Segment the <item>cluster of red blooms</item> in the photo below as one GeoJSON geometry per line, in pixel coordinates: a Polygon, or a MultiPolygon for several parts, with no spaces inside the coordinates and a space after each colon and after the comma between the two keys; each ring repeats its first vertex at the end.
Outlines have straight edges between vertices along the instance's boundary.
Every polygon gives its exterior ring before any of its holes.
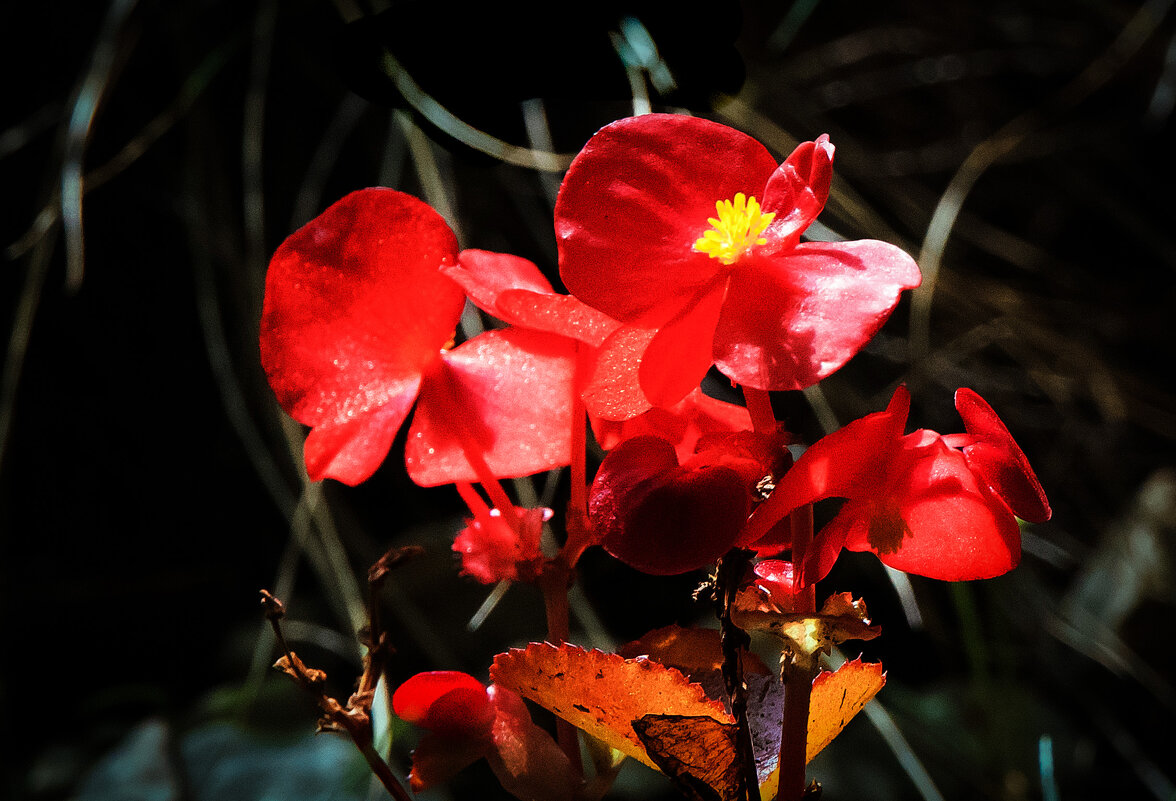
{"type": "MultiPolygon", "coordinates": [[[[965,434],[905,433],[910,395],[900,386],[887,407],[817,441],[793,463],[788,436],[771,416],[766,392],[804,389],[839,369],[867,343],[920,274],[913,258],[882,241],[801,242],[829,196],[834,148],[826,136],[801,144],[781,165],[759,142],[731,128],[692,117],[652,114],[613,122],[590,140],[567,171],[554,209],[560,276],[571,295],[557,294],[535,265],[512,255],[460,249],[441,216],[421,201],[391,189],[364,189],[344,197],[281,244],[269,267],[261,329],[262,362],[280,404],[310,430],[304,448],[308,475],[357,485],[376,471],[411,412],[405,458],[409,476],[423,487],[455,483],[473,516],[455,543],[466,573],[483,582],[534,580],[544,567],[539,535],[549,510],[516,509],[496,482],[571,464],[582,494],[586,419],[607,454],[587,492],[584,526],[571,525],[562,557],[570,568],[583,549],[597,544],[636,569],[655,574],[679,573],[709,565],[736,546],[774,557],[790,548],[789,513],[825,498],[845,499],[838,515],[817,534],[796,571],[799,587],[824,578],[843,548],[871,552],[898,570],[949,580],[991,578],[1015,567],[1021,551],[1017,518],[1041,522],[1051,515],[1047,500],[1023,453],[988,404],[968,388],[955,395],[965,434]],[[712,365],[745,391],[747,407],[708,398],[698,387],[712,365]],[[455,333],[466,299],[503,324],[454,346],[455,333]]],[[[439,732],[448,725],[402,687],[397,709],[439,732]]],[[[465,686],[466,676],[449,687],[477,697],[476,728],[490,726],[503,703],[465,686]]],[[[441,698],[437,679],[420,698],[441,698]]]]}

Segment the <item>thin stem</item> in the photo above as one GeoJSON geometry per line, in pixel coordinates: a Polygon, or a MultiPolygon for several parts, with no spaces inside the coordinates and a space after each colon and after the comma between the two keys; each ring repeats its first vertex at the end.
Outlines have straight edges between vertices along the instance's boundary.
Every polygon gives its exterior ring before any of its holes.
{"type": "Polygon", "coordinates": [[[518,512],[485,460],[483,447],[469,427],[463,410],[455,397],[456,391],[448,366],[442,364],[429,378],[435,382],[436,390],[433,396],[442,407],[451,426],[451,431],[456,434],[462,447],[463,453],[494,506],[511,528],[517,530],[521,522],[518,512]]]}
{"type": "Polygon", "coordinates": [[[570,450],[571,456],[569,476],[570,484],[570,493],[565,515],[565,524],[568,536],[561,557],[569,569],[575,565],[583,551],[590,543],[590,525],[587,518],[587,485],[586,468],[587,446],[587,414],[584,402],[578,389],[586,379],[584,374],[586,360],[580,357],[581,345],[577,344],[576,378],[572,391],[572,420],[570,450]]]}
{"type": "MultiPolygon", "coordinates": [[[[570,632],[568,591],[571,583],[571,573],[567,564],[561,559],[548,560],[538,581],[544,600],[548,632],[548,641],[556,645],[567,642],[570,632]]],[[[577,730],[571,723],[557,716],[557,740],[578,778],[583,776],[583,767],[577,730]]]]}
{"type": "Polygon", "coordinates": [[[747,686],[743,678],[742,659],[750,644],[749,635],[731,621],[730,611],[741,578],[749,563],[751,551],[733,549],[719,561],[716,577],[715,600],[720,623],[721,646],[723,655],[722,671],[736,726],[736,748],[742,772],[743,790],[738,797],[752,801],[760,801],[759,781],[747,712],[747,686]]]}
{"type": "Polygon", "coordinates": [[[746,406],[751,417],[754,429],[757,433],[768,434],[774,434],[777,429],[777,423],[771,403],[770,395],[768,391],[743,386],[742,389],[745,399],[746,406]]]}
{"type": "MultiPolygon", "coordinates": [[[[781,743],[779,759],[779,801],[799,801],[804,796],[806,785],[807,741],[812,685],[818,665],[815,657],[793,652],[784,655],[782,673],[785,684],[784,707],[781,725],[781,743]]],[[[794,571],[802,571],[805,555],[813,539],[813,507],[809,504],[792,511],[790,518],[792,541],[792,556],[794,571]]],[[[815,614],[815,585],[810,585],[799,592],[797,612],[815,614]]]]}

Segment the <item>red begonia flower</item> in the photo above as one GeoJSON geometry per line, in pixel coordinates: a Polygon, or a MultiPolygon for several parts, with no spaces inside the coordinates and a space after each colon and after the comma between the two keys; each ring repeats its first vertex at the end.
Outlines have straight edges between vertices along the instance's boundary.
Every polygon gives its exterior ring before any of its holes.
{"type": "Polygon", "coordinates": [[[533,581],[541,572],[544,556],[540,547],[543,523],[551,518],[553,510],[545,508],[526,509],[517,507],[518,523],[515,527],[503,517],[500,511],[482,506],[455,539],[452,547],[461,557],[463,573],[484,584],[494,584],[500,581],[533,581]]]}
{"type": "MultiPolygon", "coordinates": [[[[799,146],[782,165],[756,140],[721,124],[684,116],[651,114],[621,120],[603,128],[584,147],[566,174],[555,209],[561,277],[573,295],[626,324],[604,343],[600,360],[606,364],[631,363],[634,350],[641,349],[640,384],[648,404],[670,407],[695,387],[712,363],[736,383],[761,390],[804,389],[838,369],[868,341],[893,309],[902,290],[919,285],[919,268],[905,252],[884,242],[800,243],[800,236],[823,208],[831,184],[833,147],[826,136],[799,146]],[[613,359],[613,348],[626,352],[613,359]]],[[[645,411],[640,398],[628,397],[613,402],[615,420],[645,411]]],[[[600,378],[596,390],[607,394],[607,380],[600,378]]]]}
{"type": "Polygon", "coordinates": [[[434,671],[418,674],[410,678],[395,691],[392,701],[395,714],[403,720],[441,734],[466,736],[479,738],[488,736],[495,715],[485,685],[472,676],[458,671],[434,671]]]}
{"type": "Polygon", "coordinates": [[[447,781],[464,768],[484,756],[505,789],[520,798],[571,799],[574,780],[569,761],[548,733],[534,724],[522,698],[508,689],[494,685],[487,687],[470,675],[454,671],[437,671],[414,675],[397,689],[392,698],[393,710],[398,717],[429,730],[414,751],[409,783],[416,793],[447,781]]]}
{"type": "Polygon", "coordinates": [[[414,403],[418,402],[405,453],[412,480],[425,486],[482,479],[466,455],[472,447],[496,477],[523,476],[569,462],[568,430],[575,359],[571,343],[535,332],[511,329],[490,332],[447,351],[464,303],[463,291],[440,270],[458,259],[456,238],[439,215],[422,201],[391,189],[371,188],[350,193],[285,240],[272,258],[267,276],[260,337],[262,363],[280,404],[297,420],[311,427],[303,455],[312,481],[328,477],[350,484],[361,483],[379,467],[414,403]]]}
{"type": "Polygon", "coordinates": [[[798,577],[792,563],[779,559],[765,559],[755,565],[755,577],[751,584],[755,589],[758,601],[782,612],[800,612],[800,588],[796,581],[798,577]]]}
{"type": "Polygon", "coordinates": [[[970,433],[945,437],[926,429],[903,435],[911,400],[905,387],[899,387],[885,411],[863,417],[813,444],[779,482],[771,498],[757,510],[746,531],[752,538],[799,506],[827,498],[847,499],[838,514],[815,537],[805,557],[802,580],[808,585],[826,576],[842,548],[876,553],[882,562],[896,569],[943,580],[969,580],[994,577],[1013,569],[1020,558],[1020,534],[1016,516],[1038,523],[1051,516],[1047,500],[1024,455],[990,407],[971,390],[960,389],[955,400],[970,433]]]}
{"type": "Polygon", "coordinates": [[[679,461],[684,462],[693,455],[700,438],[706,434],[750,430],[752,426],[751,418],[745,407],[711,398],[697,387],[680,402],[669,408],[653,408],[642,414],[624,421],[612,421],[594,417],[592,421],[594,434],[601,447],[607,451],[614,449],[622,442],[633,437],[648,434],[655,435],[673,443],[679,461]]]}
{"type": "Polygon", "coordinates": [[[680,464],[673,443],[654,435],[642,435],[625,440],[606,456],[596,474],[589,496],[589,516],[605,550],[630,566],[653,575],[675,575],[711,564],[735,545],[754,505],[758,501],[757,486],[764,477],[781,470],[781,459],[788,458],[788,451],[773,438],[748,431],[731,434],[710,434],[699,439],[696,453],[680,464]]]}

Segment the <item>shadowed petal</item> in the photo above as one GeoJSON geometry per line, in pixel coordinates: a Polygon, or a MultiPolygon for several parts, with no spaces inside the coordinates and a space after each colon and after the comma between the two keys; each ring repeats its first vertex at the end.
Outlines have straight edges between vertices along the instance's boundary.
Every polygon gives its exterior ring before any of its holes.
{"type": "Polygon", "coordinates": [[[1045,493],[1023,452],[994,411],[978,394],[968,388],[960,388],[956,394],[955,402],[966,429],[975,441],[962,449],[968,464],[1009,507],[1013,513],[1030,522],[1043,522],[1051,518],[1051,510],[1045,493]]]}

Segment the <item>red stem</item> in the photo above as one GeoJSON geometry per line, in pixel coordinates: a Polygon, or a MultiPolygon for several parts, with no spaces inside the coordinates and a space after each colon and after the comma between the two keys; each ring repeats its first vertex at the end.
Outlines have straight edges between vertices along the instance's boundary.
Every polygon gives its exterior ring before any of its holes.
{"type": "MultiPolygon", "coordinates": [[[[571,581],[571,573],[567,564],[561,559],[555,559],[547,562],[538,582],[543,595],[548,629],[548,641],[556,645],[566,642],[570,632],[568,592],[571,581]]],[[[574,772],[579,777],[584,775],[577,730],[571,723],[557,716],[557,740],[561,749],[565,753],[574,772]]]]}
{"type": "Polygon", "coordinates": [[[580,358],[578,343],[577,350],[576,378],[572,390],[572,419],[570,449],[570,493],[565,515],[565,523],[568,536],[561,557],[569,569],[573,568],[582,552],[590,545],[591,532],[587,517],[587,497],[588,491],[586,473],[587,443],[587,413],[579,388],[583,384],[584,359],[580,358]]]}
{"type": "Polygon", "coordinates": [[[768,391],[743,386],[742,389],[745,399],[746,406],[751,417],[754,429],[757,433],[766,434],[774,434],[777,429],[777,423],[771,403],[770,395],[768,391]]]}
{"type": "MultiPolygon", "coordinates": [[[[812,684],[817,667],[815,656],[811,659],[805,655],[791,654],[782,666],[785,689],[779,768],[779,801],[801,801],[806,785],[807,740],[812,684]]],[[[813,513],[811,504],[807,504],[793,511],[790,517],[792,536],[792,560],[797,576],[802,569],[805,554],[813,539],[813,513]]],[[[815,614],[815,585],[811,585],[800,591],[797,612],[815,614]]]]}

